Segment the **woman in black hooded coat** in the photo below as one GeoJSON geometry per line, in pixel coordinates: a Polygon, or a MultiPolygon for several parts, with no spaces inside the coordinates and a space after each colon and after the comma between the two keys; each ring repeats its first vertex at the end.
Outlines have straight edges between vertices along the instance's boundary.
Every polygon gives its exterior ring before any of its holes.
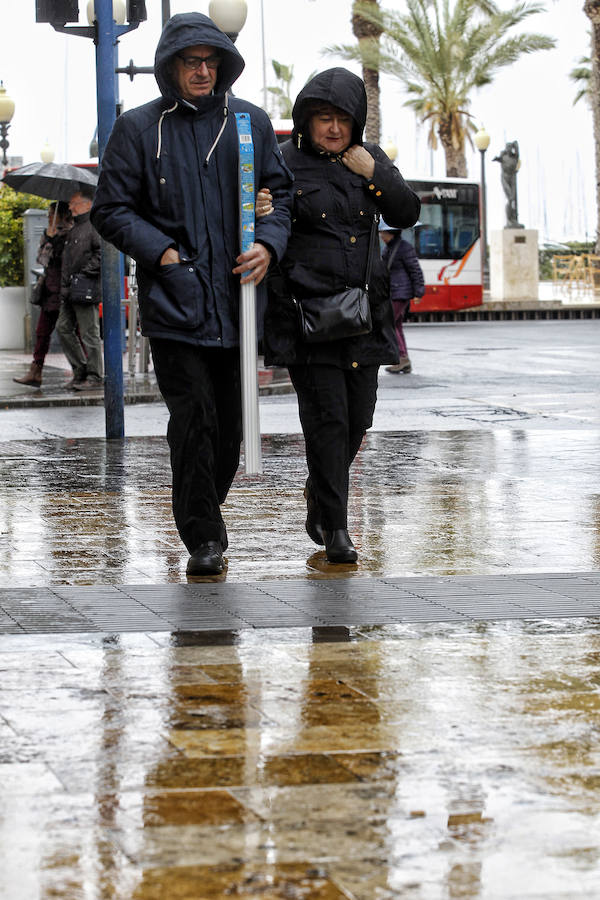
{"type": "Polygon", "coordinates": [[[284,258],[269,277],[269,298],[265,320],[265,364],[287,366],[298,397],[300,417],[304,434],[309,475],[306,485],[307,514],[306,529],[312,540],[325,546],[328,560],[333,563],[354,563],[358,557],[347,530],[349,469],[374,415],[379,365],[396,363],[398,358],[389,293],[389,276],[379,257],[376,224],[379,215],[399,230],[417,222],[421,202],[380,147],[361,141],[368,108],[363,80],[344,68],[332,68],[314,77],[297,96],[293,111],[294,128],[291,139],[280,147],[285,161],[295,176],[292,232],[284,258]],[[370,334],[316,344],[303,342],[294,298],[332,295],[352,286],[364,286],[370,241],[375,249],[368,290],[373,324],[370,334]]]}

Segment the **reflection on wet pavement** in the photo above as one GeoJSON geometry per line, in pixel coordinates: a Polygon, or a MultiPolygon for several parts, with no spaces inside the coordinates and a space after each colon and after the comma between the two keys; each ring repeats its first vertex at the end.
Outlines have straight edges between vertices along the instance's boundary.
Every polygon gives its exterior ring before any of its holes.
{"type": "MultiPolygon", "coordinates": [[[[595,430],[532,432],[501,429],[494,431],[369,434],[352,470],[349,530],[360,552],[359,567],[348,567],[348,575],[477,574],[508,571],[597,569],[600,563],[600,497],[596,470],[600,440],[595,430]]],[[[175,582],[183,580],[187,556],[173,525],[170,504],[170,473],[166,443],[163,438],[132,438],[120,443],[94,439],[18,442],[2,445],[0,456],[0,585],[175,582]]],[[[340,577],[342,567],[330,565],[304,532],[305,507],[301,489],[306,475],[302,440],[294,435],[263,437],[264,476],[248,477],[240,470],[224,508],[229,534],[227,582],[296,577],[340,577]]]]}
{"type": "MultiPolygon", "coordinates": [[[[0,636],[0,900],[225,900],[234,896],[272,900],[459,900],[566,900],[596,897],[600,856],[599,631],[597,618],[553,618],[544,619],[302,628],[273,627],[239,630],[0,636]]],[[[360,564],[346,579],[353,601],[369,606],[379,578],[430,575],[432,596],[449,589],[436,576],[576,572],[600,568],[599,437],[594,430],[547,431],[491,431],[369,434],[352,472],[350,531],[360,551],[360,564]]],[[[181,590],[187,556],[171,520],[168,450],[164,438],[132,438],[122,443],[88,439],[4,443],[0,449],[0,580],[4,600],[27,615],[23,588],[56,586],[53,616],[67,609],[72,619],[87,601],[81,585],[107,599],[103,622],[111,623],[116,586],[139,585],[135,597],[181,590]]],[[[334,590],[328,578],[340,576],[304,534],[304,455],[299,437],[264,438],[264,477],[238,475],[224,511],[230,536],[227,577],[212,590],[244,608],[269,578],[290,595],[298,578],[316,595],[334,590]]],[[[535,590],[524,577],[521,588],[533,605],[535,590]]],[[[500,598],[490,578],[489,610],[500,598]]],[[[589,600],[598,602],[597,585],[589,578],[589,600]]]]}
{"type": "Polygon", "coordinates": [[[590,620],[392,626],[339,630],[330,642],[316,629],[219,633],[214,636],[151,634],[111,636],[5,637],[0,655],[0,722],[2,787],[0,897],[10,900],[101,898],[137,900],[225,900],[230,897],[390,900],[397,898],[589,898],[597,896],[600,826],[600,793],[598,737],[600,633],[590,620]]]}

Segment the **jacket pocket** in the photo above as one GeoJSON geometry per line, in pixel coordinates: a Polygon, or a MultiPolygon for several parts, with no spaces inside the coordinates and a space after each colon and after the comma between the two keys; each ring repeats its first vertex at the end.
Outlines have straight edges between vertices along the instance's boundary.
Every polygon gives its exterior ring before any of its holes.
{"type": "Polygon", "coordinates": [[[293,221],[298,220],[308,222],[319,219],[324,211],[327,201],[327,197],[323,185],[316,183],[300,182],[296,182],[294,186],[293,217],[293,221]]]}
{"type": "Polygon", "coordinates": [[[205,288],[195,268],[187,263],[176,263],[160,267],[159,271],[148,292],[148,304],[147,308],[148,318],[157,324],[180,329],[196,329],[206,316],[207,297],[205,288]]]}

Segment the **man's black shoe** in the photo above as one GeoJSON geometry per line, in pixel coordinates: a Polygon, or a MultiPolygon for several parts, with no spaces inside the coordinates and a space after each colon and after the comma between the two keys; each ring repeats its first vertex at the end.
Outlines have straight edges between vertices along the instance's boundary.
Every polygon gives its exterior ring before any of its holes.
{"type": "Polygon", "coordinates": [[[186,574],[191,576],[212,575],[217,575],[223,573],[224,565],[223,552],[221,543],[217,541],[207,541],[199,546],[195,552],[191,555],[187,565],[186,574]]]}
{"type": "Polygon", "coordinates": [[[228,536],[226,527],[224,522],[221,527],[221,538],[220,540],[222,552],[226,551],[228,547],[228,536]]]}
{"type": "Polygon", "coordinates": [[[330,531],[323,531],[324,536],[327,560],[332,563],[344,563],[348,564],[357,562],[357,553],[346,529],[338,529],[330,531]]]}
{"type": "Polygon", "coordinates": [[[304,496],[307,502],[307,516],[305,526],[307,532],[312,541],[319,545],[325,544],[321,522],[321,516],[317,501],[309,486],[308,478],[306,484],[304,491],[304,496]]]}

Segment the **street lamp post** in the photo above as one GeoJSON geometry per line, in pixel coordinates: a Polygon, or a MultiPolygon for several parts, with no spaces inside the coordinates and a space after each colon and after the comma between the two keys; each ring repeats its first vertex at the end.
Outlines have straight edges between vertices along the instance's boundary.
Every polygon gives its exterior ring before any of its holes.
{"type": "Polygon", "coordinates": [[[40,154],[40,158],[43,163],[50,163],[54,161],[55,156],[55,152],[52,146],[46,141],[41,149],[40,154]]]}
{"type": "Polygon", "coordinates": [[[246,0],[210,0],[209,7],[209,16],[212,20],[231,40],[235,42],[246,20],[247,14],[247,5],[246,0]]]}
{"type": "Polygon", "coordinates": [[[396,145],[393,141],[389,141],[384,144],[382,148],[390,160],[393,162],[397,159],[398,149],[396,145]]]}
{"type": "Polygon", "coordinates": [[[5,169],[8,164],[8,160],[6,152],[9,145],[8,137],[8,132],[15,108],[15,103],[8,94],[4,86],[2,81],[0,81],[0,147],[2,150],[2,164],[5,169]]]}
{"type": "Polygon", "coordinates": [[[482,221],[482,251],[483,273],[483,283],[484,289],[489,289],[490,284],[487,239],[487,217],[486,194],[485,169],[485,155],[490,143],[490,136],[483,126],[474,136],[475,144],[481,155],[481,199],[482,221]]]}
{"type": "MultiPolygon", "coordinates": [[[[96,46],[96,79],[98,122],[98,141],[100,162],[116,117],[117,72],[116,67],[117,54],[116,47],[118,38],[135,29],[146,18],[145,3],[120,0],[94,0],[88,6],[90,26],[72,26],[66,24],[67,20],[53,5],[38,4],[36,22],[49,22],[56,31],[70,35],[92,38],[96,46]],[[126,17],[129,24],[122,24],[126,17]]],[[[105,385],[104,399],[106,434],[107,439],[118,439],[124,437],[123,365],[121,339],[121,259],[117,249],[103,240],[101,269],[104,339],[105,385]]]]}

